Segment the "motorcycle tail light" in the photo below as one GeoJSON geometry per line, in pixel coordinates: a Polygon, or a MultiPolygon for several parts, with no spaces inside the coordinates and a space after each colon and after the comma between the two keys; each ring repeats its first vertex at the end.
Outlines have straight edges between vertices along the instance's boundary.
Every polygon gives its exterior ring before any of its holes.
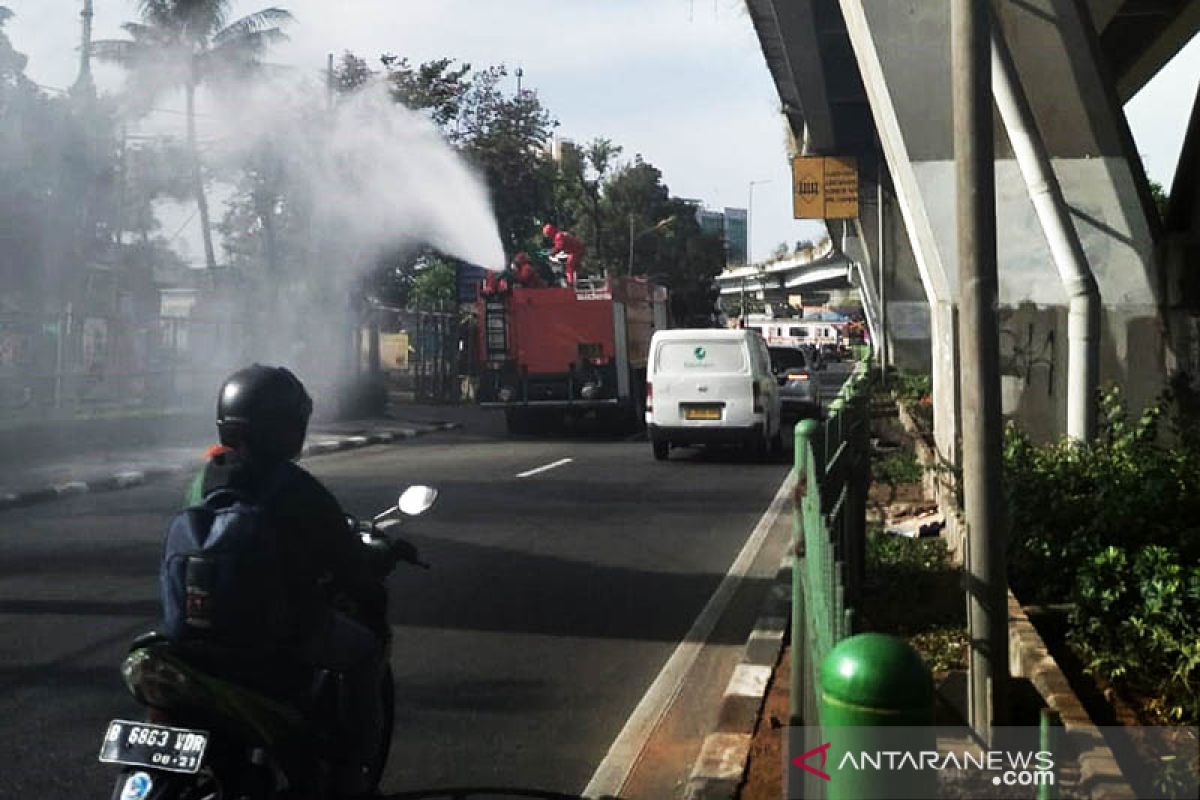
{"type": "Polygon", "coordinates": [[[133,696],[144,705],[164,709],[178,705],[193,688],[192,682],[184,671],[168,660],[160,657],[148,649],[142,649],[129,654],[122,665],[122,676],[127,687],[133,696]]]}

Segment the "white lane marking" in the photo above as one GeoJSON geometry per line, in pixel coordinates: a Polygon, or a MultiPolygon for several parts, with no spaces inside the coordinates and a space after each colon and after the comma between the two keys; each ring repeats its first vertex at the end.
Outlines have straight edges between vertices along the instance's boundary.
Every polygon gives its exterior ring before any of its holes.
{"type": "Polygon", "coordinates": [[[521,478],[529,477],[564,465],[573,462],[573,458],[565,458],[518,474],[514,477],[521,478]]]}
{"type": "Polygon", "coordinates": [[[583,798],[618,797],[652,734],[681,691],[686,676],[743,579],[750,569],[774,523],[787,507],[795,480],[793,469],[783,481],[767,510],[760,519],[724,578],[634,710],[582,793],[583,798]]]}

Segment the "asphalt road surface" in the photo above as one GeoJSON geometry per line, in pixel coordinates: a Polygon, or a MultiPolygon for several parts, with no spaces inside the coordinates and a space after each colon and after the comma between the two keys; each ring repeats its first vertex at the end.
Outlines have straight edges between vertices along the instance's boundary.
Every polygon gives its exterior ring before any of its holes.
{"type": "MultiPolygon", "coordinates": [[[[429,572],[401,568],[390,580],[397,707],[395,738],[383,787],[386,795],[465,785],[580,793],[645,692],[724,576],[788,473],[787,462],[756,464],[727,451],[682,450],[665,463],[653,461],[647,442],[579,435],[547,440],[506,438],[500,415],[481,412],[460,431],[309,459],[304,465],[327,483],[349,512],[365,516],[392,505],[401,486],[432,483],[443,491],[436,510],[407,526],[406,534],[434,566],[429,572]]],[[[72,497],[51,504],[0,512],[0,797],[82,798],[108,796],[115,770],[95,760],[107,720],[140,713],[119,678],[118,667],[130,639],[152,626],[158,613],[157,570],[163,524],[183,496],[183,478],[113,493],[72,497]]],[[[746,632],[717,629],[718,644],[740,645],[746,632]]],[[[836,368],[821,375],[834,392],[845,371],[836,368]]]]}

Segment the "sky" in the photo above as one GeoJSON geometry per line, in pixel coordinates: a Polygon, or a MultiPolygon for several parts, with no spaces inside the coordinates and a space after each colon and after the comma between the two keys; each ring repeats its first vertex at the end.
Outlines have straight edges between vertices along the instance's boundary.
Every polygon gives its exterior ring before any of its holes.
{"type": "MultiPolygon", "coordinates": [[[[766,257],[779,243],[815,238],[823,229],[820,223],[793,220],[786,133],[777,95],[742,0],[289,0],[234,0],[235,16],[275,4],[288,8],[297,20],[288,30],[290,40],[274,48],[267,60],[317,74],[324,68],[327,53],[349,50],[373,62],[382,52],[396,53],[416,62],[449,56],[479,67],[502,64],[523,69],[523,86],[537,91],[542,102],[560,122],[557,135],[582,143],[603,136],[622,146],[627,159],[639,154],[660,169],[673,195],[698,199],[711,208],[751,206],[751,256],[766,257]]],[[[1125,108],[1149,176],[1170,188],[1200,70],[1200,41],[1197,37],[1125,108]]],[[[30,57],[27,75],[54,88],[69,86],[77,72],[80,0],[3,0],[17,15],[6,28],[16,48],[30,57]]],[[[121,38],[120,22],[135,18],[136,0],[95,0],[94,37],[121,38]]],[[[102,87],[118,87],[119,76],[109,67],[97,70],[102,87]]],[[[182,124],[181,117],[161,113],[162,125],[182,124]]]]}

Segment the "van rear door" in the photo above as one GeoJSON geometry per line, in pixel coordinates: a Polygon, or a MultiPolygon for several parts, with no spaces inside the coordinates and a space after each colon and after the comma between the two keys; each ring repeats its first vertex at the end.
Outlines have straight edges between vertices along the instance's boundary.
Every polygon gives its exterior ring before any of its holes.
{"type": "Polygon", "coordinates": [[[745,339],[696,339],[662,340],[654,353],[653,376],[654,406],[654,423],[663,427],[710,426],[748,426],[753,424],[753,393],[749,355],[745,339]]]}

